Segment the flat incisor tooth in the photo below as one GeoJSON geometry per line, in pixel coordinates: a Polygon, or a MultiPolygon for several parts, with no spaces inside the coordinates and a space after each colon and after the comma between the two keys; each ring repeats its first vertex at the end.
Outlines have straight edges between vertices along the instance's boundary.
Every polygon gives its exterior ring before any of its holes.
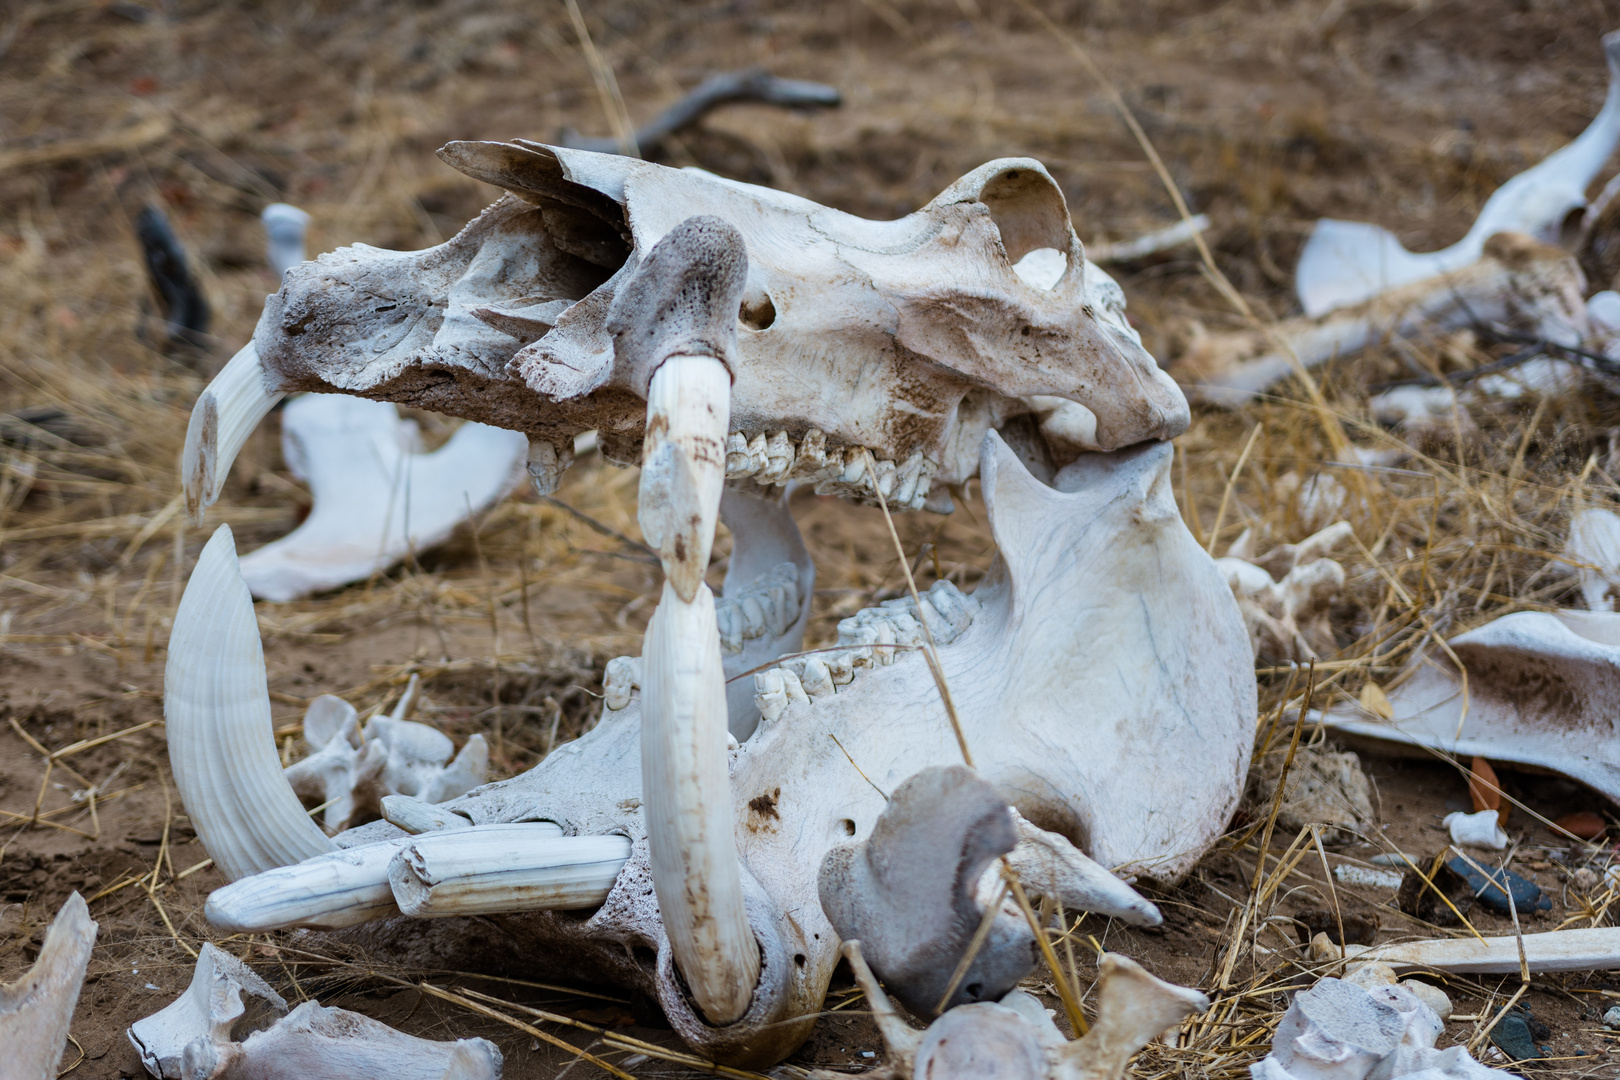
{"type": "Polygon", "coordinates": [[[638,504],[638,519],[647,542],[659,552],[665,574],[681,599],[690,603],[708,566],[724,483],[726,426],[729,415],[730,375],[718,358],[674,355],[656,369],[649,384],[647,421],[638,504]]]}
{"type": "Polygon", "coordinates": [[[606,898],[630,853],[631,841],[620,835],[566,836],[544,830],[544,822],[479,827],[465,832],[426,834],[403,844],[390,863],[388,874],[391,895],[403,913],[415,917],[441,917],[541,910],[571,910],[599,906],[606,898]]]}
{"type": "Polygon", "coordinates": [[[793,467],[795,459],[795,449],[786,431],[780,431],[769,437],[766,446],[767,465],[754,477],[758,482],[776,482],[785,480],[793,467]]]}
{"type": "Polygon", "coordinates": [[[254,345],[250,342],[234,355],[208,385],[193,409],[188,424],[182,459],[182,479],[188,513],[194,522],[200,522],[205,508],[217,500],[234,459],[250,434],[285,394],[266,385],[266,374],[254,345]]]}
{"type": "Polygon", "coordinates": [[[727,479],[745,478],[752,475],[755,470],[748,449],[748,440],[742,432],[732,432],[727,436],[726,447],[726,460],[725,475],[727,479]]]}
{"type": "Polygon", "coordinates": [[[727,696],[712,595],[701,579],[691,601],[682,600],[668,579],[644,638],[641,753],[643,809],[654,890],[674,961],[709,1023],[730,1025],[746,1013],[760,979],[760,947],[746,916],[733,816],[727,747],[727,696]]]}
{"type": "Polygon", "coordinates": [[[166,665],[164,708],[171,768],[185,808],[203,845],[227,878],[232,881],[332,850],[334,845],[307,815],[285,777],[275,742],[263,654],[252,599],[239,571],[230,527],[222,525],[203,548],[176,613],[166,665]]]}

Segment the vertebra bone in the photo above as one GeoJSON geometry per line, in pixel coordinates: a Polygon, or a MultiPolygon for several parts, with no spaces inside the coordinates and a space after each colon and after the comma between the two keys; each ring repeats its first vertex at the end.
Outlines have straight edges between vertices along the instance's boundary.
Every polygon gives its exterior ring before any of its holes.
{"type": "Polygon", "coordinates": [[[90,919],[85,901],[76,891],[63,903],[49,929],[32,968],[13,983],[0,983],[0,1064],[0,1072],[13,1080],[54,1080],[66,1046],[71,1022],[99,925],[90,919]]]}
{"type": "Polygon", "coordinates": [[[187,990],[160,1011],[133,1023],[127,1033],[148,1073],[163,1080],[183,1080],[186,1048],[195,1041],[228,1043],[245,1039],[251,1032],[261,1030],[288,1013],[284,999],[242,962],[209,942],[203,943],[187,990]]]}
{"type": "MultiPolygon", "coordinates": [[[[1225,575],[1242,613],[1257,658],[1273,662],[1303,662],[1333,651],[1335,646],[1327,616],[1346,579],[1342,565],[1324,556],[1353,535],[1350,524],[1340,521],[1310,536],[1298,545],[1282,545],[1259,557],[1229,555],[1215,562],[1225,575]]],[[[1244,549],[1247,534],[1232,546],[1234,552],[1244,549]]]]}

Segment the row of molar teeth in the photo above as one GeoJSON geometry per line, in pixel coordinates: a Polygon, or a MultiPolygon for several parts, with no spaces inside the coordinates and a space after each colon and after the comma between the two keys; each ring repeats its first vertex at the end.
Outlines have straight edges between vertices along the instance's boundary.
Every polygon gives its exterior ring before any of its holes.
{"type": "MultiPolygon", "coordinates": [[[[736,592],[715,602],[722,651],[730,656],[740,653],[745,641],[768,635],[781,639],[799,617],[801,605],[797,565],[784,561],[736,592]]],[[[642,686],[642,663],[639,657],[621,656],[609,660],[604,672],[604,705],[609,712],[627,708],[636,690],[642,686]]]]}
{"type": "Polygon", "coordinates": [[[785,636],[800,614],[801,606],[797,566],[791,562],[783,562],[732,594],[715,601],[716,617],[723,653],[730,655],[741,653],[745,641],[768,635],[777,638],[785,636]]]}
{"type": "Polygon", "coordinates": [[[816,494],[847,496],[874,502],[879,493],[890,505],[908,509],[921,509],[926,501],[936,465],[917,450],[899,465],[891,460],[879,460],[862,447],[827,448],[825,434],[813,428],[797,443],[783,430],[772,435],[756,434],[752,438],[740,431],[729,433],[726,448],[726,480],[750,478],[761,484],[782,485],[793,479],[814,483],[816,494]],[[867,464],[870,455],[876,474],[876,485],[867,464]]]}
{"type": "MultiPolygon", "coordinates": [[[[836,687],[850,683],[857,669],[891,664],[904,647],[922,646],[926,640],[916,605],[908,595],[864,609],[838,623],[838,643],[832,650],[789,659],[777,666],[755,674],[755,701],[765,721],[779,718],[791,702],[813,700],[836,692],[836,687]]],[[[978,610],[980,602],[962,593],[950,581],[940,580],[921,596],[921,620],[925,620],[937,646],[952,644],[968,628],[978,610]]]]}

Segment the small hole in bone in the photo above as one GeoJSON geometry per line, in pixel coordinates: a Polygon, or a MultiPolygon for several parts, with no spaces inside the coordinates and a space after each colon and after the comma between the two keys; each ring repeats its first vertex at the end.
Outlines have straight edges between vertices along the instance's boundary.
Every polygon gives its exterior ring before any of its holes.
{"type": "Polygon", "coordinates": [[[774,305],[767,293],[762,293],[744,297],[739,312],[739,320],[749,329],[759,331],[767,329],[774,323],[776,316],[774,305]]]}
{"type": "Polygon", "coordinates": [[[976,1001],[981,999],[983,991],[983,984],[976,982],[967,984],[964,988],[964,992],[968,999],[976,1001]]]}
{"type": "Polygon", "coordinates": [[[804,967],[807,961],[807,957],[802,953],[796,953],[794,957],[794,963],[800,967],[804,967]]]}
{"type": "Polygon", "coordinates": [[[1030,251],[1013,266],[1014,271],[1026,284],[1043,291],[1048,291],[1055,287],[1067,268],[1067,255],[1055,248],[1037,248],[1030,251]]]}
{"type": "Polygon", "coordinates": [[[856,825],[854,821],[850,819],[844,819],[839,822],[839,829],[847,836],[853,837],[856,833],[856,825]]]}

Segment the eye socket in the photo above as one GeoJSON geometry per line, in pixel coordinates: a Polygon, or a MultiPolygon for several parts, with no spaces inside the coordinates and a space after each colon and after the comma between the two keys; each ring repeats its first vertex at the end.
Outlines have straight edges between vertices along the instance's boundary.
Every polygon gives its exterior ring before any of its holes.
{"type": "Polygon", "coordinates": [[[996,175],[981,189],[979,200],[987,207],[998,230],[1010,261],[1017,265],[1029,252],[1045,248],[1067,253],[1072,228],[1063,194],[1049,177],[1034,169],[1010,168],[996,175]]]}
{"type": "Polygon", "coordinates": [[[745,296],[739,310],[739,320],[748,329],[759,331],[767,329],[774,323],[776,316],[774,305],[768,293],[762,292],[756,295],[745,296]]]}

